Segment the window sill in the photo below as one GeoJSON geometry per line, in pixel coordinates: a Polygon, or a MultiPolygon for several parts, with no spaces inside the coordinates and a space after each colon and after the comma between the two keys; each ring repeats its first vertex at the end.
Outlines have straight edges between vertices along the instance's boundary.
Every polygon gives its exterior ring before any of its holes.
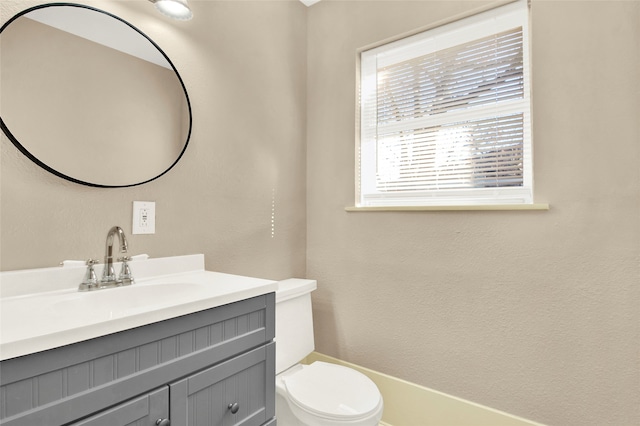
{"type": "Polygon", "coordinates": [[[507,211],[520,210],[540,210],[544,211],[550,208],[549,204],[543,203],[537,203],[533,204],[496,205],[462,205],[440,206],[387,206],[365,207],[350,206],[344,209],[348,212],[365,212],[388,211],[499,211],[503,210],[507,211]]]}

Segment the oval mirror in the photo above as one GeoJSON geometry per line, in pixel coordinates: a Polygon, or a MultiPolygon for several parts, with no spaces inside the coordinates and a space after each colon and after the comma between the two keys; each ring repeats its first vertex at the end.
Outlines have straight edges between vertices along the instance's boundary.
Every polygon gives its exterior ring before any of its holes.
{"type": "Polygon", "coordinates": [[[4,132],[17,148],[37,164],[55,175],[77,183],[98,187],[123,187],[139,185],[158,178],[172,168],[184,153],[191,133],[191,108],[185,86],[177,71],[165,53],[148,37],[129,23],[107,12],[84,5],[65,3],[39,5],[17,14],[0,28],[0,49],[2,53],[0,64],[0,123],[4,132]]]}

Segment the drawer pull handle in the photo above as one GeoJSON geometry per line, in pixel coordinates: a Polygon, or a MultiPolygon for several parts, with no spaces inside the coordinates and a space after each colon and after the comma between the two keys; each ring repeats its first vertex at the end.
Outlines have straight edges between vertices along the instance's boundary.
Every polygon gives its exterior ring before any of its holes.
{"type": "Polygon", "coordinates": [[[158,419],[155,424],[157,425],[155,426],[170,426],[171,424],[170,420],[168,419],[158,419]]]}
{"type": "Polygon", "coordinates": [[[239,408],[239,404],[237,403],[232,403],[228,405],[228,410],[230,410],[232,414],[236,414],[238,412],[239,408]]]}

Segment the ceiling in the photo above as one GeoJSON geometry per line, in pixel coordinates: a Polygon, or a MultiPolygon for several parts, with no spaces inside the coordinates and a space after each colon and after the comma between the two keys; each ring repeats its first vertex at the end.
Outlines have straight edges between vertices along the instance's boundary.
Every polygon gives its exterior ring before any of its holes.
{"type": "Polygon", "coordinates": [[[310,6],[320,1],[321,0],[300,0],[301,2],[307,6],[310,6]]]}

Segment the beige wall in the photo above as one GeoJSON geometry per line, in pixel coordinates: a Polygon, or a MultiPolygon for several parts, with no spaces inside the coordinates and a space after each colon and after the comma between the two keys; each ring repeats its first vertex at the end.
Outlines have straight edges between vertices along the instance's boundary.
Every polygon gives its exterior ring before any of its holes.
{"type": "MultiPolygon", "coordinates": [[[[305,275],[305,160],[306,8],[297,1],[192,2],[195,18],[187,23],[165,19],[147,0],[127,1],[79,1],[123,17],[158,43],[176,66],[187,87],[193,110],[193,128],[190,144],[182,160],[166,175],[147,185],[123,189],[96,189],[69,183],[41,169],[27,159],[2,135],[0,198],[1,270],[56,266],[61,260],[103,257],[106,233],[112,225],[121,225],[128,234],[131,254],[147,253],[155,257],[204,252],[208,269],[274,279],[305,275]],[[131,235],[132,205],[133,200],[156,201],[156,235],[131,235]]],[[[0,17],[2,24],[17,12],[44,1],[2,0],[0,17]]],[[[101,161],[84,156],[81,161],[101,161]]]]}
{"type": "MultiPolygon", "coordinates": [[[[5,270],[56,265],[61,260],[102,256],[107,228],[118,223],[130,234],[132,200],[149,200],[157,202],[157,234],[130,237],[131,251],[155,257],[203,252],[209,269],[275,279],[305,275],[319,280],[314,299],[317,351],[514,414],[554,425],[632,425],[640,420],[640,313],[640,191],[639,18],[639,1],[535,1],[533,5],[533,64],[536,199],[553,207],[547,212],[346,213],[354,198],[355,49],[484,4],[479,1],[323,1],[307,10],[296,1],[191,1],[195,17],[189,22],[169,21],[157,15],[148,1],[82,1],[126,18],[157,42],[174,62],[186,84],[195,116],[191,143],[182,161],[168,175],[141,187],[112,190],[83,187],[58,179],[28,161],[2,136],[0,183],[0,269],[5,270]],[[272,238],[271,211],[276,211],[272,238]]],[[[3,0],[0,4],[1,22],[34,2],[3,0]]]]}
{"type": "Polygon", "coordinates": [[[482,5],[482,1],[323,1],[308,10],[308,112],[307,277],[317,278],[319,287],[314,296],[317,351],[533,420],[554,425],[637,425],[640,419],[640,119],[640,1],[532,1],[535,201],[551,203],[550,211],[436,212],[344,212],[344,207],[354,203],[354,146],[356,49],[482,5]]]}

